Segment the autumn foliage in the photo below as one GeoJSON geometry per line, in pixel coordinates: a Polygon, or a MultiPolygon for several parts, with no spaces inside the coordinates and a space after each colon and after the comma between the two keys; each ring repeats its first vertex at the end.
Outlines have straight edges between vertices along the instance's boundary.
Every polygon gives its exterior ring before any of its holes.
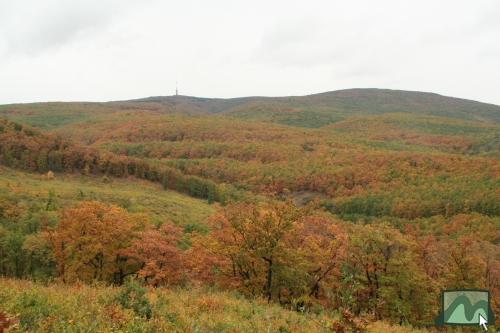
{"type": "MultiPolygon", "coordinates": [[[[442,289],[475,288],[491,290],[493,310],[500,313],[500,218],[498,144],[498,126],[494,124],[401,113],[350,116],[347,112],[337,119],[321,110],[297,111],[304,106],[252,104],[253,110],[235,110],[231,115],[195,116],[162,113],[167,106],[154,102],[133,113],[124,106],[99,106],[104,113],[88,123],[76,121],[45,132],[10,120],[0,120],[0,164],[19,173],[35,172],[44,190],[21,191],[22,180],[0,188],[0,276],[62,281],[68,283],[98,283],[119,286],[132,280],[153,290],[201,287],[227,291],[296,311],[332,315],[329,328],[339,332],[362,330],[373,321],[400,325],[429,326],[437,314],[442,289]],[[70,174],[82,181],[93,179],[112,191],[117,178],[136,187],[149,181],[153,195],[173,190],[199,199],[195,205],[208,207],[206,214],[185,216],[174,203],[139,205],[133,203],[150,199],[126,191],[127,198],[97,197],[91,192],[74,190],[75,201],[67,201],[68,193],[57,195],[50,186],[70,174]]],[[[149,311],[146,289],[125,287],[132,296],[125,294],[120,307],[106,305],[106,313],[118,322],[127,322],[127,310],[144,313],[141,318],[155,318],[149,311]],[[140,312],[131,304],[136,294],[140,295],[140,312]]],[[[203,297],[196,303],[208,312],[223,308],[222,303],[203,297]]],[[[176,201],[182,201],[183,195],[177,194],[176,201]]]]}
{"type": "MultiPolygon", "coordinates": [[[[308,311],[318,306],[330,309],[342,309],[346,313],[369,320],[388,320],[394,323],[408,323],[422,325],[433,320],[439,307],[440,290],[456,288],[487,288],[494,294],[500,291],[499,284],[498,231],[495,219],[478,215],[458,215],[446,221],[436,217],[432,228],[437,228],[431,234],[425,225],[409,225],[400,230],[386,221],[369,224],[352,224],[334,217],[311,206],[298,207],[289,202],[274,201],[255,203],[237,203],[221,208],[209,220],[210,231],[186,234],[183,229],[167,221],[157,226],[146,221],[143,214],[132,213],[120,207],[93,201],[82,201],[78,206],[62,210],[57,225],[46,224],[40,234],[43,238],[27,238],[25,247],[35,257],[44,253],[49,262],[39,261],[36,265],[48,265],[45,271],[50,272],[50,258],[57,264],[54,276],[66,282],[88,282],[99,281],[120,285],[130,275],[153,287],[167,286],[208,285],[222,289],[238,290],[248,297],[259,297],[299,311],[308,311]],[[481,225],[485,233],[475,232],[477,225],[481,225]]],[[[499,308],[498,298],[493,298],[493,309],[499,308]]]]}
{"type": "Polygon", "coordinates": [[[162,184],[165,189],[171,189],[188,194],[192,196],[206,199],[210,202],[218,201],[224,202],[233,195],[229,187],[219,187],[212,181],[192,175],[185,175],[173,168],[151,163],[137,158],[122,156],[74,144],[63,139],[59,136],[49,135],[0,118],[0,125],[2,129],[0,133],[0,164],[19,169],[44,173],[53,178],[55,172],[78,172],[85,175],[101,175],[117,177],[132,177],[162,184]]]}
{"type": "Polygon", "coordinates": [[[169,223],[166,223],[157,229],[151,228],[138,234],[136,239],[132,243],[130,247],[124,253],[127,257],[129,261],[137,263],[139,268],[138,275],[147,283],[154,286],[170,286],[178,284],[183,278],[184,257],[179,245],[183,233],[182,229],[169,223]]]}
{"type": "Polygon", "coordinates": [[[84,202],[78,207],[65,211],[62,215],[61,220],[56,229],[46,232],[54,248],[54,256],[58,269],[58,273],[64,281],[71,281],[80,280],[88,282],[95,280],[114,282],[122,282],[125,275],[125,271],[123,253],[124,249],[128,248],[132,240],[134,226],[128,213],[121,208],[96,202],[84,202]]]}

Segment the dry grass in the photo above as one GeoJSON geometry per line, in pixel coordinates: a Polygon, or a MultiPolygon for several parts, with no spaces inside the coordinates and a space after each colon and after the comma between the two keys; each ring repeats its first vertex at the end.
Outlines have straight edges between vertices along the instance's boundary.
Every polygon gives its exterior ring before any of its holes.
{"type": "MultiPolygon", "coordinates": [[[[153,311],[150,319],[137,315],[133,310],[122,307],[116,298],[121,288],[96,285],[90,286],[86,285],[40,284],[24,280],[0,279],[0,311],[15,323],[8,332],[149,332],[274,332],[332,332],[333,317],[325,314],[300,313],[288,310],[260,299],[248,300],[235,293],[212,291],[201,289],[150,289],[147,294],[147,298],[151,304],[153,311]]],[[[390,332],[399,333],[424,333],[429,331],[403,327],[382,322],[376,322],[369,325],[367,332],[380,333],[390,332]]]]}

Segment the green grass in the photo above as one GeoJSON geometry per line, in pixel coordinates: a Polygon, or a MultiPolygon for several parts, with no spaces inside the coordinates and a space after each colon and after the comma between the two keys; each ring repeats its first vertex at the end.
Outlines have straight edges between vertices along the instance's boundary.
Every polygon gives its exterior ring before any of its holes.
{"type": "Polygon", "coordinates": [[[148,319],[121,305],[117,298],[121,288],[97,286],[71,286],[59,284],[45,286],[26,281],[0,279],[0,310],[5,311],[19,323],[19,331],[42,332],[214,332],[328,332],[329,321],[327,316],[310,314],[305,315],[294,311],[286,310],[276,305],[270,305],[263,300],[246,300],[236,294],[227,292],[217,292],[194,288],[189,290],[150,289],[145,295],[152,306],[152,317],[148,319]]]}
{"type": "Polygon", "coordinates": [[[122,179],[110,179],[106,182],[100,177],[56,174],[55,179],[49,181],[42,175],[26,173],[6,168],[0,166],[0,198],[10,198],[20,204],[28,204],[35,201],[45,203],[48,199],[51,192],[54,197],[58,208],[69,207],[82,200],[95,200],[119,205],[132,212],[141,212],[147,214],[154,223],[160,223],[169,220],[179,225],[190,227],[203,227],[205,219],[214,212],[214,208],[205,201],[197,199],[172,191],[164,191],[161,186],[145,181],[122,179]]]}
{"type": "MultiPolygon", "coordinates": [[[[123,288],[96,285],[90,286],[85,285],[41,284],[23,280],[0,279],[0,311],[8,315],[17,326],[8,332],[30,332],[34,333],[69,332],[181,332],[198,333],[251,332],[295,333],[308,332],[332,332],[332,325],[337,315],[320,311],[302,313],[286,309],[275,304],[268,304],[264,299],[246,299],[236,293],[216,291],[199,288],[181,289],[168,289],[160,288],[147,290],[145,295],[152,311],[149,319],[135,312],[133,308],[124,307],[117,297],[123,292],[123,288]]],[[[397,333],[428,332],[424,330],[416,330],[402,326],[393,326],[383,322],[374,322],[368,326],[367,332],[393,332],[397,333]]]]}

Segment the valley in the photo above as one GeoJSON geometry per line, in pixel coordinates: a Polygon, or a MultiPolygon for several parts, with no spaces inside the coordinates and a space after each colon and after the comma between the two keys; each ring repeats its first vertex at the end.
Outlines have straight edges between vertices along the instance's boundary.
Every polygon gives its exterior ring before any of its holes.
{"type": "Polygon", "coordinates": [[[73,327],[75,332],[89,325],[83,312],[88,311],[98,319],[94,331],[256,332],[328,332],[340,327],[359,332],[432,332],[442,289],[475,288],[491,290],[493,311],[500,312],[500,106],[427,93],[378,89],[351,89],[305,96],[220,99],[182,96],[155,97],[102,103],[64,102],[0,105],[0,276],[0,309],[24,332],[59,332],[64,327],[73,327]],[[137,292],[138,304],[124,299],[137,292]]]}

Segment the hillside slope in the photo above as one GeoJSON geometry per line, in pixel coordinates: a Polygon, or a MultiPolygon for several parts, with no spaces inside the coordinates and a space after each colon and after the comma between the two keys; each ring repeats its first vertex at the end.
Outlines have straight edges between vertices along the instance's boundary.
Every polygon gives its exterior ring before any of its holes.
{"type": "Polygon", "coordinates": [[[0,192],[1,208],[12,207],[19,207],[12,210],[22,210],[28,207],[31,212],[39,210],[51,211],[71,207],[84,200],[93,200],[115,204],[124,208],[131,212],[146,214],[151,222],[158,224],[167,221],[171,221],[178,225],[188,228],[203,228],[202,222],[216,210],[204,200],[194,198],[172,191],[165,191],[160,185],[141,180],[125,179],[112,179],[93,176],[86,176],[71,174],[56,174],[54,178],[49,179],[45,176],[11,169],[0,166],[0,192]]]}
{"type": "Polygon", "coordinates": [[[195,197],[208,199],[210,202],[226,200],[229,194],[226,189],[216,186],[213,182],[196,177],[187,177],[171,167],[159,165],[145,160],[121,156],[108,152],[76,144],[59,136],[42,132],[24,125],[0,118],[0,164],[13,168],[44,173],[50,171],[71,173],[78,172],[87,175],[102,175],[120,178],[127,177],[134,177],[138,179],[144,179],[162,184],[165,189],[170,189],[185,193],[195,197]]]}
{"type": "Polygon", "coordinates": [[[180,113],[190,115],[216,115],[234,117],[250,120],[258,120],[302,127],[320,127],[352,116],[394,113],[406,113],[418,115],[429,115],[459,119],[479,121],[490,123],[500,123],[500,106],[430,93],[382,89],[348,89],[304,96],[276,97],[248,97],[224,99],[218,98],[205,98],[185,96],[158,96],[126,101],[119,101],[103,103],[41,103],[8,105],[0,106],[0,114],[13,120],[47,128],[52,128],[68,124],[89,121],[115,113],[134,112],[163,113],[180,113]]]}
{"type": "MultiPolygon", "coordinates": [[[[123,292],[120,288],[96,286],[43,285],[22,280],[12,280],[0,278],[0,297],[3,301],[3,308],[21,330],[40,333],[68,331],[68,326],[75,332],[213,332],[292,332],[296,333],[323,332],[332,332],[333,318],[325,314],[302,313],[285,309],[277,305],[270,305],[263,299],[247,300],[238,294],[230,292],[217,292],[200,289],[182,290],[156,289],[148,290],[147,297],[151,302],[153,316],[151,320],[136,315],[132,309],[125,308],[120,304],[118,296],[123,292]]],[[[430,331],[379,322],[375,322],[367,327],[367,333],[393,332],[398,333],[424,333],[430,331]]]]}
{"type": "Polygon", "coordinates": [[[475,120],[500,123],[500,106],[463,99],[444,96],[432,93],[383,89],[347,89],[303,96],[277,97],[251,97],[226,99],[214,98],[201,98],[185,96],[152,97],[135,100],[129,102],[161,103],[167,109],[191,110],[200,113],[247,113],[252,111],[257,112],[270,111],[268,112],[279,111],[287,112],[286,108],[297,108],[306,111],[310,108],[327,108],[332,112],[347,113],[351,115],[362,114],[379,114],[400,112],[440,116],[460,119],[475,120]]]}
{"type": "MultiPolygon", "coordinates": [[[[0,304],[9,304],[3,310],[34,331],[58,331],[81,318],[81,300],[99,324],[93,331],[113,330],[137,331],[167,327],[183,331],[245,331],[318,331],[316,319],[325,327],[355,325],[348,320],[375,320],[378,332],[396,332],[389,324],[407,323],[426,328],[437,316],[440,290],[460,288],[488,289],[499,296],[498,246],[500,219],[500,125],[495,121],[496,107],[458,100],[450,101],[441,96],[376,90],[352,90],[301,97],[216,100],[179,96],[107,103],[49,103],[0,107],[0,170],[0,274],[10,278],[112,284],[123,287],[55,285],[47,287],[0,279],[0,304]],[[126,301],[117,305],[115,295],[127,289],[125,278],[131,275],[147,286],[153,313],[136,319],[126,301]],[[261,297],[281,306],[253,306],[261,297]],[[84,290],[92,296],[72,299],[65,296],[84,290]],[[216,322],[190,320],[191,316],[215,318],[216,322]],[[202,298],[199,307],[192,300],[202,298]],[[286,309],[300,309],[300,314],[286,309]]],[[[494,311],[500,309],[500,298],[493,298],[494,311]]]]}

